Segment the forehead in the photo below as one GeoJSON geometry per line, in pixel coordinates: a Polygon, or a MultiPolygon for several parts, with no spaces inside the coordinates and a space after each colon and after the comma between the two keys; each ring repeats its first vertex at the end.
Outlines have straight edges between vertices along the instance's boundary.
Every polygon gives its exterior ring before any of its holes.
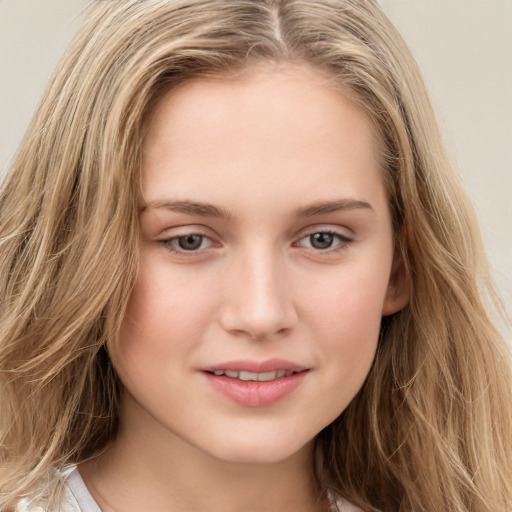
{"type": "Polygon", "coordinates": [[[174,189],[185,181],[200,194],[210,192],[215,182],[221,186],[227,179],[238,179],[240,186],[250,187],[254,194],[266,192],[264,185],[271,183],[306,190],[313,188],[321,195],[327,194],[332,181],[343,175],[350,193],[359,193],[356,189],[375,185],[378,168],[374,130],[368,116],[321,72],[308,66],[286,64],[252,68],[236,78],[204,78],[193,80],[167,92],[155,106],[149,118],[148,132],[143,145],[143,187],[145,199],[150,201],[165,188],[174,189]]]}
{"type": "Polygon", "coordinates": [[[240,137],[250,134],[250,127],[265,126],[266,132],[282,141],[291,129],[305,128],[303,135],[309,138],[316,132],[316,138],[328,138],[327,130],[333,126],[327,126],[326,120],[332,122],[343,106],[343,116],[337,116],[339,128],[350,113],[353,127],[355,118],[360,117],[359,126],[363,125],[371,145],[374,141],[374,133],[367,129],[371,124],[370,120],[350,99],[345,91],[321,70],[306,64],[278,63],[266,63],[254,66],[234,75],[192,79],[171,89],[161,97],[150,113],[145,148],[155,139],[173,131],[173,140],[177,145],[181,138],[190,134],[187,129],[200,135],[199,128],[210,129],[226,122],[245,128],[240,137]],[[306,121],[315,124],[304,125],[306,121]]]}

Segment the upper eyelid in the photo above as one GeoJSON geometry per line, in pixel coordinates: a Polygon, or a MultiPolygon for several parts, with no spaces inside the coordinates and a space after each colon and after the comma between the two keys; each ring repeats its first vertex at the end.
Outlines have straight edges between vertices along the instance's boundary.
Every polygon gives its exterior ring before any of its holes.
{"type": "Polygon", "coordinates": [[[316,233],[328,233],[339,236],[346,239],[352,239],[354,235],[353,231],[347,227],[335,227],[327,225],[318,225],[314,226],[310,226],[300,230],[297,236],[298,240],[316,233]]]}
{"type": "Polygon", "coordinates": [[[206,226],[198,225],[189,226],[185,225],[183,226],[177,226],[169,227],[160,231],[154,238],[158,241],[167,241],[173,239],[179,238],[190,235],[200,235],[208,238],[213,241],[219,238],[218,235],[206,226]]]}

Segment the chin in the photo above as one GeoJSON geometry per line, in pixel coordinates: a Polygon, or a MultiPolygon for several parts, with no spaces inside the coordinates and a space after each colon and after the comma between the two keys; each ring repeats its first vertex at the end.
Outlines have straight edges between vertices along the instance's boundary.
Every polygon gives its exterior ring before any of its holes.
{"type": "Polygon", "coordinates": [[[212,451],[212,444],[208,451],[217,459],[236,464],[276,464],[295,457],[300,457],[309,453],[313,449],[314,439],[304,442],[291,442],[281,437],[272,439],[268,437],[264,439],[257,439],[247,436],[246,439],[240,440],[231,438],[226,440],[230,442],[227,444],[223,443],[212,451]]]}

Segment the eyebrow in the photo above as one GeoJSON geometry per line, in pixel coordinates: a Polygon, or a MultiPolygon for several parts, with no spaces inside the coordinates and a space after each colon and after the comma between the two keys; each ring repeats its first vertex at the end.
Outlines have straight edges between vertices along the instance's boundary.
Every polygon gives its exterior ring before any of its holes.
{"type": "Polygon", "coordinates": [[[330,213],[342,210],[368,209],[373,210],[373,207],[368,202],[356,199],[348,198],[324,202],[319,202],[298,210],[297,215],[298,217],[305,218],[323,214],[330,213]]]}
{"type": "Polygon", "coordinates": [[[139,210],[139,214],[151,208],[156,209],[163,208],[171,211],[195,216],[208,217],[227,219],[233,216],[228,211],[208,203],[189,201],[156,200],[148,203],[139,210]]]}
{"type": "MultiPolygon", "coordinates": [[[[156,209],[163,208],[174,212],[188,214],[186,215],[226,219],[233,218],[232,214],[228,211],[208,203],[189,201],[156,200],[148,203],[140,209],[139,214],[151,208],[156,209]]],[[[339,199],[339,200],[319,202],[300,209],[296,211],[296,216],[300,218],[306,218],[318,215],[344,210],[366,209],[373,210],[372,206],[368,202],[356,199],[349,198],[339,199]]]]}

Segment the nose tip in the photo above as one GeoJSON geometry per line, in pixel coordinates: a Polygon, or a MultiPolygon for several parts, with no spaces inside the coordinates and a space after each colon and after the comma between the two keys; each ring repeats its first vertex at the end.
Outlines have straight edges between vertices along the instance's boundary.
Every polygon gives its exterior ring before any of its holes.
{"type": "Polygon", "coordinates": [[[262,340],[276,336],[285,334],[291,330],[293,322],[290,319],[292,315],[288,314],[283,308],[279,308],[269,302],[266,304],[262,304],[258,307],[249,308],[242,310],[240,305],[236,308],[231,308],[223,313],[222,322],[224,329],[235,335],[244,335],[254,340],[262,340]]]}
{"type": "Polygon", "coordinates": [[[289,293],[290,289],[287,283],[283,272],[277,272],[274,265],[265,265],[261,260],[251,266],[247,261],[240,272],[234,272],[227,278],[232,280],[228,299],[225,304],[221,316],[221,323],[223,328],[232,334],[247,337],[254,340],[262,340],[277,336],[283,336],[293,328],[297,320],[297,315],[289,293]]]}

